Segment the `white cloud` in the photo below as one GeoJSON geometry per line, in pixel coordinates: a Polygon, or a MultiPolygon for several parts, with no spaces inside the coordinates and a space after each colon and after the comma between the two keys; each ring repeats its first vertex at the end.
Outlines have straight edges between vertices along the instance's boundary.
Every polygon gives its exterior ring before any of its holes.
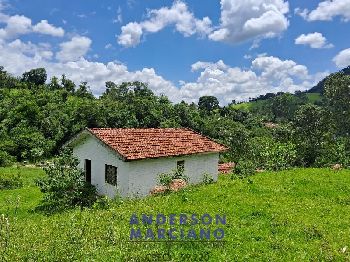
{"type": "Polygon", "coordinates": [[[334,17],[339,16],[346,22],[350,20],[350,0],[327,0],[319,3],[316,9],[310,11],[307,9],[302,10],[298,7],[296,13],[300,15],[304,18],[309,21],[331,21],[334,17]]]}
{"type": "Polygon", "coordinates": [[[32,28],[31,19],[28,18],[22,15],[20,15],[8,16],[4,15],[2,21],[4,21],[6,24],[5,28],[1,28],[0,31],[0,38],[12,38],[17,36],[18,35],[26,34],[31,32],[32,28]]]}
{"type": "Polygon", "coordinates": [[[131,23],[129,23],[121,28],[122,32],[118,37],[118,43],[126,47],[133,47],[139,44],[140,43],[140,39],[142,35],[143,31],[142,32],[142,27],[140,24],[133,22],[131,23]]]}
{"type": "Polygon", "coordinates": [[[21,35],[32,33],[46,34],[60,37],[64,35],[64,30],[60,27],[56,27],[50,24],[49,24],[47,20],[41,20],[37,25],[32,25],[31,19],[22,15],[17,15],[9,16],[0,12],[0,22],[7,24],[4,28],[0,28],[0,39],[11,39],[21,35]]]}
{"type": "Polygon", "coordinates": [[[109,44],[106,44],[104,48],[107,49],[111,49],[113,47],[111,43],[107,43],[109,44]]]}
{"type": "Polygon", "coordinates": [[[34,26],[33,27],[33,31],[37,33],[45,34],[53,36],[60,37],[64,36],[64,30],[60,27],[56,27],[50,24],[49,24],[47,20],[41,20],[39,23],[34,26]]]}
{"type": "Polygon", "coordinates": [[[174,2],[172,6],[148,11],[147,19],[139,23],[133,22],[127,24],[121,28],[121,33],[118,38],[118,43],[126,47],[133,47],[139,44],[144,33],[155,33],[170,25],[174,25],[176,30],[186,37],[197,34],[201,37],[207,37],[214,41],[221,41],[231,43],[236,43],[252,39],[256,39],[255,48],[261,39],[274,37],[280,34],[287,29],[289,22],[286,15],[289,11],[288,1],[280,0],[221,0],[221,22],[219,26],[213,26],[211,21],[207,16],[202,19],[197,19],[192,12],[189,11],[186,3],[179,0],[174,2]]]}
{"type": "Polygon", "coordinates": [[[117,10],[117,16],[113,21],[113,23],[122,23],[123,19],[122,18],[122,10],[120,6],[119,6],[117,10]]]}
{"type": "MultiPolygon", "coordinates": [[[[95,95],[100,95],[105,91],[105,81],[112,81],[119,83],[126,81],[140,81],[148,83],[150,88],[157,94],[166,94],[174,103],[183,100],[190,102],[197,102],[199,97],[205,95],[215,95],[223,105],[235,100],[244,100],[269,92],[293,92],[297,90],[304,90],[310,88],[318,82],[325,74],[310,75],[306,67],[291,60],[282,60],[276,57],[262,55],[252,60],[250,68],[244,69],[237,67],[231,67],[220,60],[215,63],[199,61],[193,64],[191,70],[199,72],[198,78],[191,82],[180,81],[180,88],[158,74],[153,68],[144,68],[131,72],[126,65],[116,62],[101,63],[88,60],[83,56],[91,42],[85,46],[84,50],[76,49],[77,44],[85,41],[73,40],[61,44],[61,54],[64,59],[53,60],[52,48],[48,43],[34,44],[30,42],[25,43],[18,39],[10,42],[0,39],[0,64],[4,66],[6,70],[13,74],[18,75],[33,68],[42,67],[46,68],[49,77],[58,76],[64,74],[78,84],[82,81],[87,81],[95,95]],[[72,53],[81,52],[79,56],[70,57],[72,53]],[[62,54],[63,50],[67,53],[62,54]]],[[[75,39],[80,39],[83,37],[75,37],[75,39]]]]}
{"type": "Polygon", "coordinates": [[[286,30],[289,24],[288,20],[285,15],[289,12],[289,7],[288,2],[284,2],[284,0],[221,0],[221,22],[220,27],[209,35],[209,38],[215,41],[222,41],[232,43],[242,42],[249,39],[253,39],[258,37],[263,38],[267,38],[274,37],[286,30]]]}
{"type": "Polygon", "coordinates": [[[340,51],[333,59],[334,64],[335,63],[338,68],[344,68],[350,65],[350,48],[340,51]]]}
{"type": "Polygon", "coordinates": [[[83,36],[74,36],[70,41],[61,43],[60,46],[61,50],[56,54],[56,58],[60,61],[64,62],[71,61],[75,61],[84,56],[88,51],[90,47],[92,41],[88,38],[83,36]]]}
{"type": "Polygon", "coordinates": [[[269,92],[293,92],[297,90],[305,90],[310,88],[323,78],[326,73],[310,75],[306,66],[298,64],[291,60],[282,60],[276,57],[268,56],[256,57],[252,62],[251,68],[244,70],[238,67],[231,67],[227,65],[221,60],[215,63],[198,61],[192,65],[192,71],[201,70],[198,79],[194,82],[182,83],[180,91],[180,97],[190,102],[196,102],[200,96],[207,95],[213,95],[217,97],[222,104],[226,104],[234,100],[245,100],[250,97],[254,97],[269,92]]]}
{"type": "Polygon", "coordinates": [[[118,43],[126,47],[132,47],[137,45],[140,43],[142,34],[147,33],[155,33],[170,25],[174,25],[176,30],[185,36],[190,36],[196,34],[200,36],[205,36],[211,32],[211,21],[207,16],[200,20],[200,19],[195,18],[193,13],[189,11],[187,5],[181,1],[175,1],[171,7],[163,7],[159,9],[149,10],[147,14],[147,19],[139,23],[133,22],[127,24],[121,28],[121,33],[118,37],[118,43]]]}
{"type": "Polygon", "coordinates": [[[316,49],[325,48],[331,48],[335,46],[332,44],[327,43],[327,39],[320,33],[316,32],[312,33],[310,33],[306,35],[304,34],[303,34],[299,36],[295,39],[295,44],[302,45],[308,45],[312,48],[318,48],[316,49]]]}

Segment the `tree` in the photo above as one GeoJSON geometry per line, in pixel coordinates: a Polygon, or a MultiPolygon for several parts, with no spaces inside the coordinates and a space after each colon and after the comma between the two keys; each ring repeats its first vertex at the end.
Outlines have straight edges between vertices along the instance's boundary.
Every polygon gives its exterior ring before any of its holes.
{"type": "Polygon", "coordinates": [[[75,92],[75,95],[82,98],[86,98],[93,99],[94,97],[90,90],[90,88],[87,84],[87,82],[81,82],[81,83],[78,88],[75,92]]]}
{"type": "Polygon", "coordinates": [[[320,152],[322,144],[323,143],[330,140],[333,136],[332,124],[326,110],[316,105],[311,104],[307,104],[300,107],[298,111],[296,112],[293,124],[295,131],[294,135],[297,146],[299,159],[300,164],[308,166],[313,165],[320,152]]]}
{"type": "Polygon", "coordinates": [[[22,74],[22,81],[27,83],[32,84],[39,86],[40,85],[44,85],[47,79],[47,76],[45,68],[36,68],[22,74]]]}
{"type": "Polygon", "coordinates": [[[282,120],[291,120],[293,117],[295,112],[300,104],[302,104],[302,99],[289,93],[284,93],[282,94],[277,96],[272,99],[271,106],[272,112],[274,115],[274,120],[276,121],[277,119],[282,120]]]}
{"type": "Polygon", "coordinates": [[[54,159],[52,164],[45,168],[45,172],[47,176],[36,181],[36,182],[44,196],[40,207],[47,211],[56,211],[69,208],[91,206],[96,199],[96,188],[89,183],[85,182],[84,173],[78,166],[79,160],[73,157],[70,150],[66,148],[58,157],[54,159]]]}
{"type": "Polygon", "coordinates": [[[332,112],[332,116],[337,124],[337,128],[339,132],[339,134],[345,136],[349,136],[350,132],[350,76],[346,75],[342,72],[338,73],[332,74],[325,80],[324,94],[330,106],[332,112]]]}
{"type": "Polygon", "coordinates": [[[200,110],[201,110],[208,113],[212,112],[215,109],[219,109],[219,103],[218,99],[214,96],[203,96],[199,98],[198,106],[200,110]]]}

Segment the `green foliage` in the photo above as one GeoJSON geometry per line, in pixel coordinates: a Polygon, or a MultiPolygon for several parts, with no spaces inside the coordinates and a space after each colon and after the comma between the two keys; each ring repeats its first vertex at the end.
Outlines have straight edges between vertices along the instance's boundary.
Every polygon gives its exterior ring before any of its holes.
{"type": "Polygon", "coordinates": [[[206,173],[204,174],[203,175],[203,183],[206,184],[210,184],[214,182],[214,180],[212,176],[212,175],[206,173]]]}
{"type": "Polygon", "coordinates": [[[158,175],[158,184],[168,187],[169,187],[173,179],[182,179],[186,181],[187,182],[189,181],[189,177],[184,174],[183,170],[175,169],[170,172],[166,173],[162,173],[158,175]]]}
{"type": "Polygon", "coordinates": [[[198,106],[200,110],[202,110],[207,113],[209,113],[213,111],[214,110],[219,108],[219,103],[218,99],[214,96],[203,96],[199,98],[198,106]]]}
{"type": "Polygon", "coordinates": [[[84,172],[78,168],[78,160],[74,158],[69,150],[65,150],[56,158],[53,161],[49,166],[44,169],[47,176],[38,180],[37,184],[44,195],[41,207],[43,210],[53,211],[76,207],[77,206],[81,207],[90,206],[96,201],[96,190],[94,186],[85,182],[84,172]]]}
{"type": "Polygon", "coordinates": [[[252,175],[255,173],[257,166],[257,164],[250,160],[241,160],[237,162],[234,169],[234,173],[240,177],[240,178],[244,178],[252,175]]]}
{"type": "Polygon", "coordinates": [[[164,95],[157,96],[148,88],[147,84],[137,81],[118,84],[110,81],[106,83],[106,91],[98,98],[93,96],[87,82],[82,82],[78,86],[64,75],[60,77],[52,77],[49,83],[45,84],[47,76],[44,68],[34,69],[24,73],[22,78],[13,77],[0,66],[0,165],[9,164],[13,161],[28,161],[35,162],[55,156],[65,142],[85,127],[104,127],[133,128],[186,127],[192,129],[228,146],[230,150],[221,157],[228,161],[236,162],[240,159],[254,161],[263,168],[275,170],[296,166],[313,166],[328,165],[335,161],[341,163],[347,163],[349,153],[348,146],[337,146],[349,136],[350,124],[349,87],[350,79],[344,70],[340,73],[333,74],[324,81],[325,90],[324,97],[318,94],[297,92],[293,95],[288,93],[269,93],[262,95],[248,103],[232,103],[221,108],[218,99],[213,96],[202,96],[196,104],[183,102],[174,104],[164,95]],[[264,127],[265,122],[272,122],[272,127],[264,127]],[[295,149],[297,150],[297,160],[293,161],[295,149]],[[256,144],[258,140],[266,141],[260,145],[256,144]]]}
{"type": "Polygon", "coordinates": [[[326,79],[324,89],[324,94],[330,106],[330,110],[332,113],[332,117],[335,121],[336,126],[339,133],[344,136],[349,136],[350,124],[350,76],[342,72],[338,73],[332,74],[326,79]]]}
{"type": "Polygon", "coordinates": [[[328,167],[335,164],[340,164],[344,167],[350,168],[350,142],[349,138],[342,138],[337,140],[329,141],[325,141],[321,143],[321,147],[319,153],[320,154],[316,157],[315,164],[316,166],[323,167],[328,166],[328,167]]]}
{"type": "Polygon", "coordinates": [[[296,147],[293,143],[289,142],[283,143],[276,141],[271,138],[262,137],[253,139],[251,145],[251,158],[259,168],[270,170],[282,170],[287,169],[295,165],[295,162],[297,158],[297,152],[296,147]]]}
{"type": "Polygon", "coordinates": [[[45,68],[36,68],[38,69],[33,69],[28,72],[23,73],[22,77],[22,81],[23,81],[29,84],[40,85],[46,84],[45,83],[47,76],[45,68]]]}
{"type": "Polygon", "coordinates": [[[15,173],[0,173],[0,190],[7,189],[12,189],[21,188],[23,185],[23,180],[19,172],[15,173]]]}
{"type": "Polygon", "coordinates": [[[0,151],[0,167],[4,167],[12,165],[15,161],[15,157],[14,157],[10,155],[5,151],[0,151]]]}

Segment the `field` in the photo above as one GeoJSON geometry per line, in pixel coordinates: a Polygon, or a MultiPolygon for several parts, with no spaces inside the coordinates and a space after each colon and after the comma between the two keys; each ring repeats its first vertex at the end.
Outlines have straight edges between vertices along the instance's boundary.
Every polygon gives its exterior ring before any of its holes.
{"type": "MultiPolygon", "coordinates": [[[[0,191],[0,214],[4,214],[0,219],[0,261],[145,261],[149,258],[159,262],[164,254],[167,261],[200,261],[202,257],[208,257],[207,261],[350,261],[350,170],[334,171],[327,169],[296,169],[280,172],[266,172],[244,179],[235,178],[230,175],[222,175],[216,184],[193,186],[183,191],[166,195],[136,200],[116,200],[81,211],[77,209],[58,214],[47,216],[35,210],[42,196],[32,180],[45,174],[42,170],[33,168],[21,168],[20,172],[24,179],[25,185],[22,189],[0,191]],[[130,232],[129,220],[133,213],[161,214],[226,214],[227,224],[221,226],[225,231],[225,237],[222,246],[214,246],[207,242],[170,243],[128,243],[130,232]]],[[[18,172],[17,168],[0,168],[0,175],[6,172],[18,172]]],[[[214,224],[209,227],[213,229],[218,227],[214,224]]],[[[203,225],[194,225],[195,230],[203,225]]]]}
{"type": "MultiPolygon", "coordinates": [[[[235,109],[245,110],[249,110],[255,107],[262,106],[269,100],[260,100],[256,101],[248,102],[244,102],[237,104],[230,106],[235,109]]],[[[308,100],[308,102],[313,104],[321,100],[322,98],[320,94],[318,93],[306,93],[306,96],[308,100]]]]}

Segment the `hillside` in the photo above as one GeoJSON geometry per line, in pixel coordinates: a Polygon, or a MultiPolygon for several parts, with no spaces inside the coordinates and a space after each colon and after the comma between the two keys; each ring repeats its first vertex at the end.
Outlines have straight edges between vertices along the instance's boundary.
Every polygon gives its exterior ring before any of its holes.
{"type": "MultiPolygon", "coordinates": [[[[266,104],[270,103],[271,99],[274,99],[272,98],[268,98],[270,99],[263,100],[259,100],[255,101],[245,102],[237,104],[231,105],[231,108],[243,110],[249,110],[263,106],[266,104]]],[[[313,93],[309,92],[311,93],[306,93],[307,103],[311,103],[313,104],[321,100],[322,99],[322,95],[320,93],[316,92],[313,93]]]]}
{"type": "MultiPolygon", "coordinates": [[[[22,168],[18,171],[25,180],[25,187],[21,189],[0,191],[0,213],[4,214],[0,221],[0,261],[76,261],[144,261],[146,255],[156,258],[160,252],[167,253],[166,243],[131,243],[127,241],[130,233],[129,219],[134,211],[138,214],[154,214],[161,213],[166,215],[183,213],[190,214],[225,214],[227,218],[227,226],[223,225],[225,232],[223,247],[214,247],[204,243],[174,243],[169,247],[172,261],[180,261],[184,253],[190,257],[188,261],[195,261],[193,256],[208,255],[208,261],[322,261],[326,260],[343,261],[349,260],[350,225],[350,171],[346,170],[337,172],[327,169],[296,169],[280,172],[267,172],[243,179],[234,178],[229,175],[221,176],[218,182],[214,184],[191,187],[183,191],[164,196],[150,197],[140,200],[115,200],[93,209],[75,210],[49,216],[39,213],[35,209],[41,198],[41,194],[33,182],[34,178],[43,176],[41,169],[22,168]],[[8,217],[8,231],[5,226],[8,217]]],[[[15,168],[0,168],[0,174],[18,172],[15,168]]],[[[209,228],[217,228],[215,224],[209,228]]],[[[189,226],[183,228],[188,230],[189,226]]]]}
{"type": "MultiPolygon", "coordinates": [[[[307,93],[321,93],[322,95],[324,88],[324,86],[326,78],[325,78],[321,80],[317,85],[313,87],[309,90],[308,89],[307,93]]],[[[350,66],[347,67],[339,71],[340,72],[344,73],[346,75],[350,75],[350,66]]]]}

